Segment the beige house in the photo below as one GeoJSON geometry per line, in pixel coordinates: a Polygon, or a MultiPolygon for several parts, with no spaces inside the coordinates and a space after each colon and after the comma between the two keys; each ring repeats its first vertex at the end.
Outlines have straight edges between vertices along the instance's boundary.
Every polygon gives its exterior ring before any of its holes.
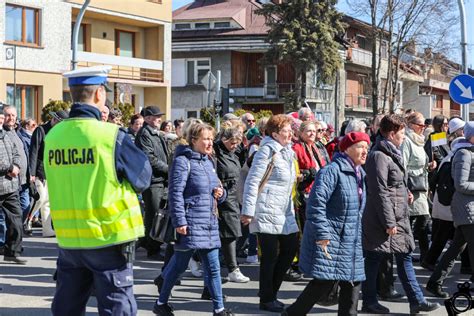
{"type": "MultiPolygon", "coordinates": [[[[114,91],[107,97],[114,102],[122,102],[134,104],[136,111],[147,105],[158,105],[169,116],[171,99],[170,79],[171,67],[171,0],[120,0],[114,1],[92,0],[81,23],[78,47],[78,68],[96,65],[111,65],[113,69],[110,75],[110,85],[114,91]]],[[[16,46],[16,105],[22,117],[30,117],[39,118],[42,107],[50,100],[69,99],[68,86],[61,74],[71,68],[71,46],[72,30],[77,16],[84,1],[79,0],[34,1],[34,6],[30,6],[33,1],[9,0],[0,4],[0,16],[6,16],[6,19],[0,19],[0,85],[0,101],[13,104],[14,78],[14,60],[8,60],[5,51],[8,47],[16,46]]]]}

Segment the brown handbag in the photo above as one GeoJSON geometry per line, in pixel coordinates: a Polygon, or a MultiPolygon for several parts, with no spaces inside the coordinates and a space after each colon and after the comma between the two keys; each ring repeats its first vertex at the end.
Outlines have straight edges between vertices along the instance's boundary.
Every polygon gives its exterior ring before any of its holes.
{"type": "Polygon", "coordinates": [[[259,185],[258,190],[258,194],[260,194],[263,189],[265,185],[268,181],[270,177],[274,167],[274,164],[276,152],[274,152],[271,159],[270,163],[268,164],[265,172],[259,185]]]}

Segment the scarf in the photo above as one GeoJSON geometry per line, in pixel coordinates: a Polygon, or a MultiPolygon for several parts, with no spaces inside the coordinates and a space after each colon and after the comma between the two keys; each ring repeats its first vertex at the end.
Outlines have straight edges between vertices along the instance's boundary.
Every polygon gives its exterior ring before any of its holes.
{"type": "Polygon", "coordinates": [[[356,166],[351,158],[345,153],[341,153],[342,157],[343,157],[347,160],[354,170],[356,175],[356,178],[358,189],[359,203],[363,202],[362,201],[363,194],[363,190],[362,175],[360,170],[361,166],[356,166]]]}
{"type": "Polygon", "coordinates": [[[417,134],[412,130],[408,128],[407,129],[407,134],[406,132],[407,137],[417,145],[420,146],[424,146],[425,142],[425,138],[424,135],[419,135],[417,134]]]}

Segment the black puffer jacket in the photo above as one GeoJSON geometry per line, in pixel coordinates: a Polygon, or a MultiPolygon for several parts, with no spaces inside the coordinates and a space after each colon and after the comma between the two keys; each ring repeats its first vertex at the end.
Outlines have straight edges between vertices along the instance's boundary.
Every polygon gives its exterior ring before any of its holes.
{"type": "Polygon", "coordinates": [[[45,175],[43,159],[44,159],[44,141],[45,137],[52,127],[51,121],[49,121],[44,124],[36,128],[32,135],[30,148],[29,151],[29,171],[31,176],[35,176],[41,180],[45,180],[45,175]]]}
{"type": "Polygon", "coordinates": [[[227,198],[223,203],[218,206],[219,214],[219,229],[221,238],[235,238],[241,236],[240,214],[240,210],[237,193],[238,193],[237,186],[241,168],[239,158],[235,152],[230,152],[221,141],[217,141],[214,145],[215,155],[217,162],[217,174],[224,188],[227,192],[227,198]]]}
{"type": "Polygon", "coordinates": [[[152,169],[152,173],[151,184],[158,184],[167,186],[168,172],[168,152],[166,142],[158,130],[153,129],[151,126],[145,123],[136,135],[135,142],[138,148],[142,150],[149,159],[152,169]]]}
{"type": "Polygon", "coordinates": [[[401,155],[394,150],[383,137],[379,136],[375,145],[370,153],[366,163],[367,183],[367,204],[362,218],[363,234],[363,250],[382,252],[385,253],[409,253],[413,251],[415,247],[409,219],[407,182],[407,175],[404,168],[401,155]],[[386,228],[397,227],[397,234],[390,236],[386,233],[386,228]]]}

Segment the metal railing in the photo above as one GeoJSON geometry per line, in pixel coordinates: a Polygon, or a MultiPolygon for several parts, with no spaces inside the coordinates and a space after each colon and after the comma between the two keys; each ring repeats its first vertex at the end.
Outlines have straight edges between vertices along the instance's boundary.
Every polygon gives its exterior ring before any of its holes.
{"type": "MultiPolygon", "coordinates": [[[[146,81],[151,82],[163,82],[163,71],[159,70],[150,69],[134,67],[121,66],[115,65],[111,65],[112,69],[108,76],[110,78],[130,80],[146,81]]],[[[83,62],[78,62],[78,68],[85,67],[100,65],[105,65],[101,63],[83,62]]]]}
{"type": "MultiPolygon", "coordinates": [[[[233,90],[232,97],[236,98],[251,99],[258,99],[277,100],[281,101],[287,93],[295,92],[296,87],[296,83],[278,83],[276,84],[262,84],[247,86],[249,85],[230,84],[228,87],[233,90]]],[[[321,102],[330,100],[332,95],[333,90],[329,88],[319,88],[309,85],[303,85],[301,88],[307,99],[320,100],[321,102]]]]}
{"type": "Polygon", "coordinates": [[[371,96],[367,95],[350,94],[346,94],[345,99],[345,106],[348,108],[369,109],[371,109],[371,96]]]}
{"type": "Polygon", "coordinates": [[[163,62],[158,60],[154,60],[103,54],[87,52],[78,52],[78,67],[86,67],[98,65],[109,65],[113,67],[109,75],[110,78],[115,78],[129,80],[133,80],[153,82],[164,82],[163,69],[163,62]]]}

